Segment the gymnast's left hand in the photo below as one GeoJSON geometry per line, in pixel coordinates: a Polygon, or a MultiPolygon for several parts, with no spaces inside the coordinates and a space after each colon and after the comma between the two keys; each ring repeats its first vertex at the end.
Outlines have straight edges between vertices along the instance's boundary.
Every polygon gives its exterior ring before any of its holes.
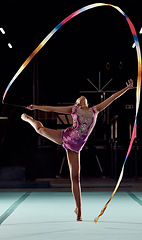
{"type": "Polygon", "coordinates": [[[129,79],[127,83],[126,81],[126,85],[128,89],[132,89],[137,88],[133,86],[133,80],[131,78],[130,81],[129,79]]]}

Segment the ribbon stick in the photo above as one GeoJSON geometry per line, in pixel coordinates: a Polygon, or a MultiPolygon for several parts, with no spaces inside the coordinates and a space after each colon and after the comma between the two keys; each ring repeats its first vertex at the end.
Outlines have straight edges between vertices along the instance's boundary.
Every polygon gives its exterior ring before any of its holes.
{"type": "Polygon", "coordinates": [[[30,55],[22,65],[11,80],[6,89],[3,96],[2,102],[4,103],[4,100],[9,89],[13,83],[21,73],[34,57],[50,39],[63,25],[73,18],[81,13],[93,8],[103,6],[109,6],[114,8],[122,14],[126,19],[132,33],[136,47],[137,58],[138,64],[137,86],[136,95],[136,110],[135,119],[132,136],[128,149],[125,160],[123,164],[121,172],[118,181],[114,190],[110,198],[107,203],[106,203],[99,216],[94,219],[95,222],[97,222],[100,216],[103,214],[112,198],[116,192],[120,184],[123,177],[124,170],[124,166],[126,162],[130,152],[134,140],[136,135],[137,123],[137,116],[140,102],[141,82],[141,72],[142,68],[141,63],[141,54],[140,47],[137,35],[135,28],[133,24],[126,14],[117,6],[111,5],[112,4],[99,3],[95,3],[86,6],[74,12],[67,17],[56,26],[45,38],[38,46],[30,55]]]}

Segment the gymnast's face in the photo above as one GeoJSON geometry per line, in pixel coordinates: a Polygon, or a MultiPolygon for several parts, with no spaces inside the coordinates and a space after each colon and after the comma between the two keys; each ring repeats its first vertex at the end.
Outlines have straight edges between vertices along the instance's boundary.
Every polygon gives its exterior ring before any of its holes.
{"type": "Polygon", "coordinates": [[[88,103],[87,99],[83,96],[82,96],[76,100],[76,106],[87,107],[88,107],[88,103]]]}

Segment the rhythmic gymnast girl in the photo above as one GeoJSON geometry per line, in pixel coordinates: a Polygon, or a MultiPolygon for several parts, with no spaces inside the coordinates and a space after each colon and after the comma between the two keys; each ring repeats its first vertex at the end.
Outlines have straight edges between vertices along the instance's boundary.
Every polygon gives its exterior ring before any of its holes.
{"type": "Polygon", "coordinates": [[[63,107],[43,106],[31,105],[26,108],[32,110],[39,110],[49,112],[56,112],[66,114],[72,114],[73,122],[73,126],[70,127],[64,130],[57,130],[49,129],[43,126],[42,123],[34,119],[26,114],[21,115],[22,120],[27,122],[34,128],[37,133],[54,142],[57,144],[61,145],[65,148],[67,155],[68,162],[70,173],[72,191],[75,201],[76,207],[75,212],[77,216],[77,221],[82,221],[81,212],[81,199],[80,176],[80,153],[95,125],[97,118],[98,113],[102,111],[107,107],[115,100],[127,91],[127,90],[135,88],[133,85],[133,80],[129,79],[126,83],[126,87],[119,91],[114,94],[101,103],[96,105],[91,108],[89,108],[88,104],[87,99],[83,96],[77,99],[74,106],[63,107]]]}

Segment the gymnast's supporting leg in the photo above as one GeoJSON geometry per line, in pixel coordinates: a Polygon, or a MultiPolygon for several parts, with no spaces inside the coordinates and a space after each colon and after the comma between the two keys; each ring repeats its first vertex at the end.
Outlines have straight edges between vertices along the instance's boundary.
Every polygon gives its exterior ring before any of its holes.
{"type": "Polygon", "coordinates": [[[72,187],[72,191],[75,201],[76,207],[75,212],[77,215],[77,221],[82,221],[81,214],[81,196],[80,179],[80,153],[77,153],[73,151],[69,150],[67,150],[67,155],[68,161],[70,172],[71,183],[72,187]]]}
{"type": "Polygon", "coordinates": [[[44,127],[42,123],[39,121],[35,120],[31,117],[26,114],[22,114],[21,117],[21,119],[27,122],[34,128],[37,133],[43,136],[56,143],[60,145],[62,145],[61,132],[61,130],[57,130],[51,129],[44,127]]]}
{"type": "MultiPolygon", "coordinates": [[[[71,181],[72,185],[72,190],[76,205],[75,213],[77,214],[77,221],[82,221],[81,214],[81,198],[80,179],[80,153],[77,153],[70,150],[67,150],[67,155],[70,172],[71,181]]],[[[58,144],[62,144],[61,133],[61,131],[60,130],[56,130],[45,128],[42,124],[42,123],[25,114],[22,114],[21,119],[27,122],[34,128],[36,132],[54,142],[58,144]]]]}

